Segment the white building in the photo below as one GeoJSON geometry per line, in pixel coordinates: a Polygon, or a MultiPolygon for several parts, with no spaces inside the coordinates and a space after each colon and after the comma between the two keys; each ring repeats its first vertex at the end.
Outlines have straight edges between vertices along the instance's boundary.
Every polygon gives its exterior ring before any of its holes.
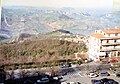
{"type": "Polygon", "coordinates": [[[120,29],[108,29],[104,30],[100,30],[94,31],[96,32],[90,35],[89,36],[87,47],[88,47],[88,52],[89,58],[94,60],[95,61],[96,61],[102,58],[108,57],[112,57],[116,56],[114,57],[120,56],[120,29]]]}

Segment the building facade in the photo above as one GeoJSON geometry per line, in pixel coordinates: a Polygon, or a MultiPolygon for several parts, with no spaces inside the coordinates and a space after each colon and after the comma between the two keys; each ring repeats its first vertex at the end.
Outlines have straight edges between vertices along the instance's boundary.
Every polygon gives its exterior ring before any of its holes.
{"type": "Polygon", "coordinates": [[[100,58],[111,57],[116,57],[120,56],[120,29],[107,29],[105,30],[96,30],[95,33],[91,34],[92,35],[89,35],[87,47],[88,47],[88,52],[89,58],[95,61],[102,59],[100,58]]]}

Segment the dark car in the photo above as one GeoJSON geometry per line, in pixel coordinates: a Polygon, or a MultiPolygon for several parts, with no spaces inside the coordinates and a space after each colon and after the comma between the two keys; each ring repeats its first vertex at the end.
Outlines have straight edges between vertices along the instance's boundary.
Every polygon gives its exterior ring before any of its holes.
{"type": "Polygon", "coordinates": [[[33,81],[29,80],[25,80],[24,83],[25,84],[33,84],[33,81]]]}
{"type": "Polygon", "coordinates": [[[120,77],[120,73],[118,73],[117,72],[116,77],[120,77]]]}
{"type": "Polygon", "coordinates": [[[119,84],[119,83],[112,79],[109,79],[108,83],[111,84],[119,84]]]}
{"type": "Polygon", "coordinates": [[[119,84],[119,83],[112,79],[104,79],[101,81],[105,84],[119,84]]]}
{"type": "Polygon", "coordinates": [[[110,80],[108,78],[105,78],[101,79],[101,82],[108,82],[110,80]]]}
{"type": "Polygon", "coordinates": [[[78,84],[82,84],[79,82],[75,83],[78,84]]]}
{"type": "Polygon", "coordinates": [[[92,79],[91,82],[93,84],[101,84],[101,80],[92,79]]]}
{"type": "Polygon", "coordinates": [[[104,78],[100,80],[102,81],[101,82],[104,84],[119,84],[119,83],[112,79],[104,78]]]}
{"type": "Polygon", "coordinates": [[[111,75],[107,72],[102,72],[98,75],[103,76],[109,76],[111,75]]]}

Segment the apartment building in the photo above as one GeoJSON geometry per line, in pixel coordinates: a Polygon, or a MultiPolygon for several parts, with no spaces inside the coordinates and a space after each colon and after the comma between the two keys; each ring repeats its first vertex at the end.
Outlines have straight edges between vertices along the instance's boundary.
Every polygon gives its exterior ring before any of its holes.
{"type": "Polygon", "coordinates": [[[94,60],[95,61],[99,60],[106,57],[116,57],[120,56],[120,28],[118,29],[112,29],[100,30],[96,30],[95,33],[89,35],[87,47],[88,47],[88,52],[89,58],[94,60]]]}

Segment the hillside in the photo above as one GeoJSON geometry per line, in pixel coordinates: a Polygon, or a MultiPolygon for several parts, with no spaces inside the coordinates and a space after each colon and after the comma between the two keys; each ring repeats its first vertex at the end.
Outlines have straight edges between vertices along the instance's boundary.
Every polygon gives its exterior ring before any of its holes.
{"type": "Polygon", "coordinates": [[[80,52],[86,52],[87,50],[85,44],[83,43],[80,44],[66,41],[58,40],[47,39],[43,40],[36,40],[30,41],[32,40],[27,40],[21,43],[17,43],[5,44],[1,44],[0,47],[0,61],[1,65],[2,63],[6,64],[11,63],[22,63],[37,62],[41,62],[53,60],[59,60],[63,58],[74,54],[74,53],[79,51],[80,52]]]}

